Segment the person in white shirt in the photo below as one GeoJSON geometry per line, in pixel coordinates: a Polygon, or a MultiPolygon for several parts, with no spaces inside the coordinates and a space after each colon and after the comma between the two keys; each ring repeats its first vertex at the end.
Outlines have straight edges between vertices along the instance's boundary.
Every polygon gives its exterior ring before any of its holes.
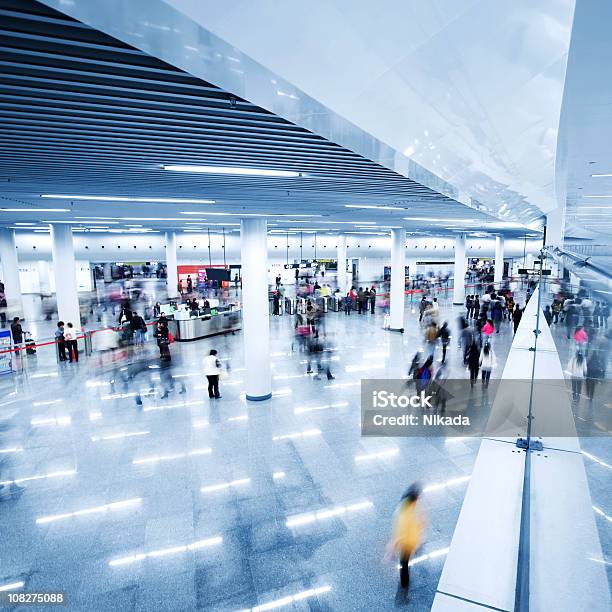
{"type": "Polygon", "coordinates": [[[570,359],[567,370],[571,377],[572,387],[572,393],[573,401],[576,402],[580,399],[582,384],[587,374],[587,362],[582,352],[578,350],[572,358],[570,359]]]}
{"type": "Polygon", "coordinates": [[[73,326],[72,322],[67,322],[64,331],[64,337],[68,354],[68,358],[70,363],[74,362],[72,361],[78,362],[78,354],[77,333],[73,326]]]}
{"type": "Polygon", "coordinates": [[[492,370],[496,365],[496,357],[491,345],[487,341],[482,350],[480,356],[480,364],[482,375],[482,383],[485,388],[489,386],[489,382],[492,370]]]}
{"type": "Polygon", "coordinates": [[[217,351],[212,348],[209,354],[204,361],[204,372],[208,381],[208,390],[209,398],[220,399],[221,397],[219,390],[219,378],[222,371],[221,363],[217,356],[217,351]]]}

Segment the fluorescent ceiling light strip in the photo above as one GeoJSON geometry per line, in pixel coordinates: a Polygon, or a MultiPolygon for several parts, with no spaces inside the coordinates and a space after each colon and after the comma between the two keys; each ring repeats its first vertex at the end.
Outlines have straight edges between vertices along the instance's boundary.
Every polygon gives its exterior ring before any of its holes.
{"type": "Polygon", "coordinates": [[[171,547],[151,551],[147,553],[142,553],[112,560],[108,563],[111,567],[129,564],[135,562],[154,557],[160,557],[181,552],[192,551],[222,543],[223,540],[221,536],[214,537],[197,541],[190,544],[171,547]]]}
{"type": "Polygon", "coordinates": [[[612,177],[612,173],[599,173],[597,174],[591,174],[591,177],[596,178],[608,177],[612,177]]]}
{"type": "Polygon", "coordinates": [[[275,170],[254,168],[236,167],[198,166],[200,165],[163,165],[162,168],[168,171],[201,173],[231,175],[263,176],[272,177],[299,177],[302,173],[293,171],[275,170]]]}
{"type": "Polygon", "coordinates": [[[286,520],[286,527],[292,527],[309,524],[321,520],[332,518],[356,511],[368,509],[374,506],[373,502],[369,500],[343,506],[337,506],[317,511],[291,517],[286,520]]]}
{"type": "Polygon", "coordinates": [[[0,481],[0,485],[21,484],[19,483],[44,479],[49,478],[59,477],[72,475],[76,474],[76,470],[68,470],[64,471],[51,472],[47,474],[28,477],[20,478],[14,480],[0,481]]]}
{"type": "Polygon", "coordinates": [[[408,209],[404,207],[399,207],[379,205],[345,205],[346,208],[361,209],[368,209],[385,210],[404,211],[408,209]]]}
{"type": "Polygon", "coordinates": [[[24,449],[20,447],[10,447],[12,448],[8,448],[0,449],[0,454],[7,454],[12,453],[23,452],[24,449]]]}
{"type": "Polygon", "coordinates": [[[43,194],[39,197],[43,198],[73,200],[96,201],[134,202],[157,203],[178,203],[201,204],[214,204],[216,200],[204,199],[181,198],[146,197],[114,196],[75,195],[56,194],[43,194]]]}
{"type": "Polygon", "coordinates": [[[239,479],[228,482],[205,486],[199,490],[203,493],[214,492],[228,489],[233,487],[250,484],[251,480],[250,478],[246,478],[242,479],[239,479]]]}
{"type": "Polygon", "coordinates": [[[585,195],[584,198],[612,198],[612,195],[585,195]]]}
{"type": "Polygon", "coordinates": [[[110,510],[118,510],[132,505],[139,504],[142,500],[142,498],[134,498],[130,499],[111,503],[100,506],[67,513],[43,517],[36,519],[36,524],[44,524],[68,518],[90,514],[106,512],[110,510]]]}

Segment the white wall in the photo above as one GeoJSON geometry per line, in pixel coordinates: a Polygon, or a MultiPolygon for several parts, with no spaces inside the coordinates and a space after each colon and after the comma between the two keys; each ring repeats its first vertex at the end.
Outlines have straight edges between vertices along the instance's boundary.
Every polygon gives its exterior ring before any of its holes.
{"type": "MultiPolygon", "coordinates": [[[[40,279],[38,260],[23,261],[19,260],[19,272],[21,288],[23,294],[36,293],[40,293],[43,288],[51,293],[55,293],[55,279],[52,262],[48,266],[48,278],[47,287],[43,287],[45,282],[40,279]]],[[[77,290],[87,292],[93,290],[92,275],[89,261],[80,260],[76,260],[76,268],[77,290]]]]}
{"type": "MultiPolygon", "coordinates": [[[[85,234],[74,233],[75,252],[77,259],[95,262],[115,261],[166,261],[163,235],[158,233],[145,235],[105,234],[85,234]]],[[[452,261],[454,256],[454,238],[408,238],[406,254],[407,258],[415,257],[419,260],[452,261]]],[[[347,257],[374,257],[389,258],[391,238],[347,235],[347,257]]],[[[46,234],[36,234],[29,232],[17,232],[16,237],[19,261],[43,259],[51,260],[50,237],[46,234]]],[[[179,234],[177,236],[178,258],[181,263],[209,263],[207,234],[179,234]]],[[[283,263],[290,262],[300,258],[300,235],[289,235],[289,251],[286,236],[269,236],[269,260],[283,263]]],[[[467,240],[466,253],[468,257],[494,257],[496,241],[492,238],[475,238],[467,240]]],[[[317,235],[316,257],[336,259],[337,236],[317,235]]],[[[226,234],[226,263],[236,264],[240,262],[240,245],[238,232],[226,234]]],[[[213,265],[223,263],[223,237],[219,234],[211,234],[211,256],[213,265]]],[[[505,239],[505,258],[522,256],[524,239],[505,239]]],[[[314,235],[304,233],[302,253],[305,259],[314,258],[314,235]]],[[[527,240],[527,252],[535,254],[541,248],[541,240],[527,240]]]]}

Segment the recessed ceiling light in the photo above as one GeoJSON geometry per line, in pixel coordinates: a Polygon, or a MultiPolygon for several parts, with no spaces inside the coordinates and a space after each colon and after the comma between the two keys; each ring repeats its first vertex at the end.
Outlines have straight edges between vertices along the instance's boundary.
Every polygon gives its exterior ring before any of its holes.
{"type": "Polygon", "coordinates": [[[201,166],[196,165],[163,165],[162,169],[171,171],[214,174],[233,175],[263,176],[274,177],[297,177],[301,176],[301,172],[252,168],[230,167],[201,166]]]}
{"type": "Polygon", "coordinates": [[[53,194],[41,194],[40,198],[92,201],[134,202],[157,203],[171,203],[194,204],[214,204],[215,200],[203,199],[181,198],[146,197],[109,196],[79,195],[53,194]]]}
{"type": "Polygon", "coordinates": [[[403,207],[388,206],[380,205],[366,205],[350,204],[344,206],[348,208],[363,209],[391,210],[403,211],[407,209],[403,207]]]}

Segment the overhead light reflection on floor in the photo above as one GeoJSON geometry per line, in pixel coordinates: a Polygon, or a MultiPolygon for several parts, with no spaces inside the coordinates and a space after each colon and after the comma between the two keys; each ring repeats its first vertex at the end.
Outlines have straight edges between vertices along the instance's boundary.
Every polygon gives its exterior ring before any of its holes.
{"type": "Polygon", "coordinates": [[[294,409],[294,414],[301,414],[309,412],[330,409],[344,407],[348,406],[350,404],[347,402],[338,402],[336,403],[323,405],[310,407],[303,407],[294,409]]]}
{"type": "Polygon", "coordinates": [[[203,493],[214,492],[224,490],[238,486],[250,484],[251,480],[250,478],[246,478],[242,479],[239,479],[228,482],[205,486],[199,490],[203,493]]]}
{"type": "Polygon", "coordinates": [[[149,463],[154,463],[162,461],[181,459],[189,457],[194,456],[208,455],[212,453],[212,449],[208,448],[194,450],[187,453],[181,453],[165,455],[159,455],[133,460],[133,465],[137,465],[149,463]]]}
{"type": "Polygon", "coordinates": [[[321,431],[317,429],[310,429],[312,430],[307,430],[300,432],[291,433],[272,437],[273,441],[277,441],[289,439],[296,439],[313,436],[320,435],[321,431]]]}
{"type": "Polygon", "coordinates": [[[71,416],[62,416],[62,417],[50,418],[40,418],[32,419],[30,423],[33,426],[60,425],[71,425],[71,416]]]}
{"type": "Polygon", "coordinates": [[[199,400],[197,401],[192,401],[173,404],[152,406],[146,406],[143,410],[143,412],[156,411],[161,411],[171,409],[187,407],[199,405],[204,405],[204,400],[199,400]]]}
{"type": "Polygon", "coordinates": [[[355,382],[337,383],[327,384],[324,388],[328,390],[331,389],[344,388],[348,387],[361,385],[361,381],[353,381],[355,382]]]}
{"type": "Polygon", "coordinates": [[[430,492],[444,489],[444,488],[464,483],[470,480],[471,476],[465,476],[456,478],[443,482],[439,483],[435,483],[424,487],[423,492],[430,492]]]}
{"type": "Polygon", "coordinates": [[[583,450],[582,454],[596,463],[602,466],[607,468],[612,469],[612,465],[609,464],[600,459],[595,456],[588,453],[583,450]]]}
{"type": "Polygon", "coordinates": [[[53,400],[41,401],[33,402],[33,406],[36,407],[48,405],[52,405],[54,404],[61,403],[65,400],[61,399],[57,399],[53,400]]]}
{"type": "Polygon", "coordinates": [[[187,545],[182,545],[160,549],[116,559],[109,561],[109,567],[117,566],[129,564],[149,558],[160,557],[185,552],[196,550],[223,543],[222,537],[219,536],[197,541],[187,545]]]}
{"type": "Polygon", "coordinates": [[[612,517],[607,515],[606,513],[599,508],[595,506],[592,506],[593,510],[599,515],[606,519],[607,521],[612,522],[612,517]]]}
{"type": "Polygon", "coordinates": [[[22,452],[24,451],[24,449],[20,447],[11,447],[13,448],[8,448],[0,449],[0,454],[6,454],[22,452]]]}
{"type": "Polygon", "coordinates": [[[46,474],[28,477],[20,478],[14,480],[0,481],[0,485],[20,484],[24,482],[32,481],[50,478],[66,476],[72,475],[76,474],[76,470],[66,470],[64,471],[60,471],[48,473],[46,474]]]}
{"type": "Polygon", "coordinates": [[[19,589],[23,587],[25,583],[23,581],[19,581],[17,582],[9,583],[4,585],[0,585],[0,592],[3,592],[15,590],[19,589]]]}
{"type": "Polygon", "coordinates": [[[373,507],[374,503],[368,500],[344,506],[338,506],[310,513],[289,517],[286,521],[286,527],[295,527],[310,524],[317,521],[329,519],[349,513],[361,510],[365,510],[373,507]]]}
{"type": "Polygon", "coordinates": [[[304,591],[262,604],[256,606],[252,608],[241,611],[242,612],[262,612],[275,609],[289,605],[295,602],[301,601],[331,591],[331,586],[324,586],[321,587],[310,589],[304,591]]]}
{"type": "Polygon", "coordinates": [[[102,441],[119,439],[131,437],[147,435],[150,434],[150,431],[139,431],[137,432],[126,432],[120,433],[104,436],[95,436],[91,437],[91,441],[95,442],[98,441],[102,441]]]}
{"type": "Polygon", "coordinates": [[[106,504],[104,505],[67,513],[56,515],[52,515],[36,519],[36,524],[43,524],[78,516],[99,513],[123,509],[129,506],[139,504],[142,500],[142,498],[135,498],[106,504]]]}
{"type": "Polygon", "coordinates": [[[377,452],[355,456],[355,461],[357,462],[385,458],[397,455],[399,453],[399,449],[395,448],[377,452]]]}

